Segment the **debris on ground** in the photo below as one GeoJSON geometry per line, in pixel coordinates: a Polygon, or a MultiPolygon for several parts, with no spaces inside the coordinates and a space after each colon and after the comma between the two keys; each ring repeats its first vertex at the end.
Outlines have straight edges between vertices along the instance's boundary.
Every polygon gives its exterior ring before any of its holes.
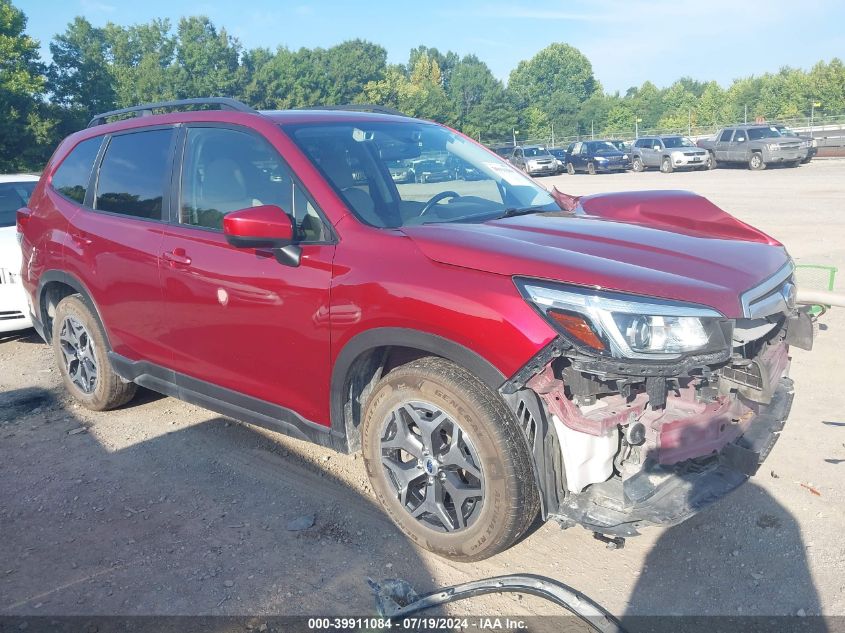
{"type": "Polygon", "coordinates": [[[300,531],[307,530],[315,524],[315,514],[306,514],[291,520],[286,524],[286,529],[289,531],[300,531]]]}
{"type": "Polygon", "coordinates": [[[821,492],[815,488],[810,485],[803,483],[799,482],[800,486],[806,489],[814,495],[817,496],[821,496],[821,492]]]}

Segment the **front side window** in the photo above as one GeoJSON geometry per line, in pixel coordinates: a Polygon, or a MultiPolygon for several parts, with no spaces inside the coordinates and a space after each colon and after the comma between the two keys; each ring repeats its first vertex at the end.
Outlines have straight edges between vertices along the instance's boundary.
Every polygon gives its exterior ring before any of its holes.
{"type": "Polygon", "coordinates": [[[0,183],[0,228],[14,226],[16,223],[16,213],[18,209],[28,204],[29,198],[37,183],[35,182],[9,182],[7,183],[0,183]]]}
{"type": "Polygon", "coordinates": [[[407,225],[444,222],[481,221],[502,215],[506,209],[545,208],[559,210],[549,194],[532,180],[477,144],[441,126],[410,119],[406,121],[371,121],[291,124],[282,126],[355,215],[367,224],[378,227],[398,227],[407,225]],[[396,160],[407,166],[408,173],[397,177],[396,160]],[[456,170],[449,167],[459,161],[464,169],[456,170]]]}
{"type": "Polygon", "coordinates": [[[80,204],[84,203],[90,179],[92,169],[102,141],[102,137],[96,137],[81,142],[69,153],[56,170],[52,177],[51,182],[53,189],[71,200],[80,204]]]}
{"type": "MultiPolygon", "coordinates": [[[[184,153],[181,192],[180,223],[189,225],[220,230],[225,214],[254,206],[276,205],[292,217],[299,241],[318,242],[328,240],[328,232],[314,204],[275,150],[265,139],[250,133],[230,129],[213,127],[192,127],[188,129],[184,153]]],[[[351,178],[360,182],[364,177],[363,172],[351,165],[351,178]]]]}
{"type": "Polygon", "coordinates": [[[174,131],[170,129],[157,129],[123,134],[111,137],[99,170],[94,209],[140,218],[160,220],[162,216],[163,202],[170,178],[170,152],[174,131]]]}
{"type": "Polygon", "coordinates": [[[719,141],[722,142],[730,142],[732,137],[733,131],[732,129],[728,129],[723,131],[720,137],[719,141]]]}

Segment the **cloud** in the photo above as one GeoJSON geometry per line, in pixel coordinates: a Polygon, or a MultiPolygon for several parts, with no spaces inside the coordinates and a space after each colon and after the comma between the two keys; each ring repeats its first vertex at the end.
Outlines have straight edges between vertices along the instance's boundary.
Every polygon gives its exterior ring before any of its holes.
{"type": "Polygon", "coordinates": [[[115,6],[94,0],[80,0],[80,5],[83,12],[87,14],[96,13],[113,13],[117,10],[115,6]]]}

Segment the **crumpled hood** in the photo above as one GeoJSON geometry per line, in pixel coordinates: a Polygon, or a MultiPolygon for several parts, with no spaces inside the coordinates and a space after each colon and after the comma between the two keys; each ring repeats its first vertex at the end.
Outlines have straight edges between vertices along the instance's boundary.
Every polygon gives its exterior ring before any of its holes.
{"type": "Polygon", "coordinates": [[[694,303],[709,306],[732,318],[742,317],[740,295],[775,273],[787,263],[788,255],[782,246],[764,234],[736,220],[702,198],[681,192],[639,192],[628,194],[610,194],[583,199],[575,213],[552,212],[499,219],[477,224],[465,223],[407,226],[402,229],[426,256],[437,262],[504,275],[532,277],[694,303]],[[709,221],[697,222],[682,211],[676,216],[661,217],[656,211],[686,201],[687,197],[706,203],[723,215],[721,222],[711,217],[709,221]],[[604,217],[588,215],[591,206],[604,217]],[[624,220],[610,219],[617,212],[624,220]]]}

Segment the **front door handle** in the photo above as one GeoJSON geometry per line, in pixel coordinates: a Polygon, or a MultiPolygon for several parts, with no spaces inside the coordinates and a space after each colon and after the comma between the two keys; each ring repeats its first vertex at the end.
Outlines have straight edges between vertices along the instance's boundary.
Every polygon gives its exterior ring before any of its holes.
{"type": "Polygon", "coordinates": [[[176,266],[177,265],[187,266],[191,264],[191,259],[182,248],[177,248],[172,251],[163,253],[162,257],[172,265],[176,266]]]}

